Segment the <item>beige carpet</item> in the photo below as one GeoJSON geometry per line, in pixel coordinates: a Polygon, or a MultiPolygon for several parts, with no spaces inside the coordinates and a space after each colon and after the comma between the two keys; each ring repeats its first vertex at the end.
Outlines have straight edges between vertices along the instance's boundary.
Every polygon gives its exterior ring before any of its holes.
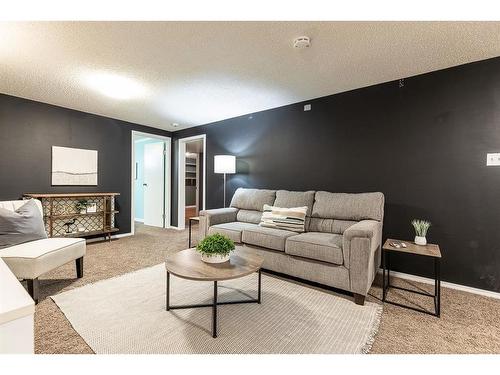
{"type": "MultiPolygon", "coordinates": [[[[165,266],[161,264],[115,278],[87,285],[52,297],[76,330],[97,354],[287,354],[306,353],[357,354],[369,351],[380,322],[382,305],[374,303],[359,306],[343,298],[311,288],[264,275],[262,277],[263,299],[261,304],[224,305],[218,307],[218,336],[215,340],[211,335],[211,308],[202,308],[165,311],[165,266]]],[[[213,283],[190,281],[171,276],[171,304],[212,303],[213,283]]],[[[257,273],[243,278],[219,283],[219,301],[227,301],[255,298],[257,282],[257,273]]]]}
{"type": "MultiPolygon", "coordinates": [[[[70,263],[42,276],[40,288],[40,303],[36,306],[35,317],[35,353],[94,353],[91,349],[73,328],[62,312],[49,296],[85,285],[161,263],[168,254],[184,249],[187,245],[187,231],[165,230],[144,226],[137,226],[136,236],[123,238],[109,242],[94,243],[87,246],[84,275],[83,279],[76,279],[74,263],[70,263]]],[[[370,353],[500,353],[500,300],[445,288],[442,289],[442,315],[440,319],[391,305],[385,305],[379,330],[370,353]]],[[[425,298],[396,291],[390,296],[406,303],[414,302],[422,307],[430,307],[432,303],[425,298]]],[[[369,301],[380,302],[381,290],[377,279],[370,291],[369,301]]],[[[393,283],[410,286],[406,281],[394,279],[393,283]]],[[[422,287],[430,290],[429,286],[411,282],[412,286],[422,287]]],[[[338,295],[350,301],[351,297],[338,295]]]]}

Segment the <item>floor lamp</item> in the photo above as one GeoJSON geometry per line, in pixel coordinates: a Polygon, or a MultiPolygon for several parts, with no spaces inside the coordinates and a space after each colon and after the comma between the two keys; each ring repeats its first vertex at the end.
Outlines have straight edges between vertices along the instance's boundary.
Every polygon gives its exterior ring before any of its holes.
{"type": "Polygon", "coordinates": [[[235,156],[229,155],[214,155],[214,173],[224,174],[224,209],[226,206],[226,174],[235,174],[235,156]]]}

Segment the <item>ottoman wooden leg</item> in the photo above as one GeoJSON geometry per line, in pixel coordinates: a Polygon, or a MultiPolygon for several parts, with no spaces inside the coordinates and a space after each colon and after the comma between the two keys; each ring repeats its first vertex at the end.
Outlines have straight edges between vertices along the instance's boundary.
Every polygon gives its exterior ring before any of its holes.
{"type": "Polygon", "coordinates": [[[38,278],[34,279],[27,279],[28,292],[36,304],[38,303],[38,296],[39,282],[38,278]]]}
{"type": "Polygon", "coordinates": [[[81,257],[75,260],[76,264],[77,278],[82,278],[83,276],[83,257],[81,257]]]}

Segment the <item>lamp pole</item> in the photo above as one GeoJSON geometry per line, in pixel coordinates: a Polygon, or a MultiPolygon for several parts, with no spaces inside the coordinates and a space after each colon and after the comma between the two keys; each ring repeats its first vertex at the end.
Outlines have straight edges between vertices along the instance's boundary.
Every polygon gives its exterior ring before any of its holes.
{"type": "Polygon", "coordinates": [[[224,178],[224,195],[223,193],[224,201],[224,208],[226,208],[226,173],[223,174],[224,178]]]}

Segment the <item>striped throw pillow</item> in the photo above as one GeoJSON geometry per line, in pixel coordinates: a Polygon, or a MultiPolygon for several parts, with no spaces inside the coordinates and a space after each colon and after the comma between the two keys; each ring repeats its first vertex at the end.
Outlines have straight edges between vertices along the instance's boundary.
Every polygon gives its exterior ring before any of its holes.
{"type": "Polygon", "coordinates": [[[283,208],[272,206],[265,204],[263,207],[263,212],[260,224],[258,225],[265,227],[288,230],[301,233],[305,231],[305,220],[308,206],[291,208],[283,208]]]}

